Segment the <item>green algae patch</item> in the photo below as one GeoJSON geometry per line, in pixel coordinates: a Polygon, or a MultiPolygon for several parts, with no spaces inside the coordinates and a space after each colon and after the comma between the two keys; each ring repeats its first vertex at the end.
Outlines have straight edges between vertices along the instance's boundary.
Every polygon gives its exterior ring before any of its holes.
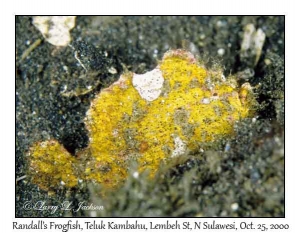
{"type": "MultiPolygon", "coordinates": [[[[47,150],[47,145],[43,150],[36,146],[31,147],[32,153],[40,156],[30,156],[30,164],[39,163],[46,153],[52,162],[47,163],[50,168],[54,165],[63,166],[60,162],[61,159],[70,158],[69,162],[71,167],[78,167],[77,172],[80,179],[99,183],[108,188],[115,188],[127,178],[131,161],[136,161],[138,165],[138,172],[148,171],[151,178],[155,175],[160,166],[176,157],[187,155],[205,148],[205,144],[233,135],[233,126],[235,122],[252,115],[256,102],[253,96],[250,85],[246,83],[238,87],[234,76],[224,77],[222,70],[209,70],[200,64],[192,54],[183,50],[174,50],[166,53],[160,63],[155,69],[144,74],[124,73],[119,80],[107,88],[102,90],[92,102],[86,116],[85,122],[89,138],[89,145],[85,150],[78,153],[78,160],[65,152],[63,157],[57,156],[58,150],[47,150]],[[79,157],[85,157],[84,161],[79,157]]],[[[56,186],[63,174],[63,170],[56,174],[52,172],[45,173],[48,178],[40,180],[36,175],[41,168],[37,166],[30,167],[37,172],[32,174],[32,181],[42,188],[56,186]]],[[[67,187],[74,187],[76,179],[69,180],[63,181],[67,187]]],[[[74,175],[69,170],[68,175],[74,175]]]]}

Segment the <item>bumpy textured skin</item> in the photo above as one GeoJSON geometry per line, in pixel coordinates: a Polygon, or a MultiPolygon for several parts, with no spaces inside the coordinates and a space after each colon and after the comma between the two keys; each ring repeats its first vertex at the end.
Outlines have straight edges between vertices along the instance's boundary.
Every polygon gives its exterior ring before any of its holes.
{"type": "MultiPolygon", "coordinates": [[[[221,70],[211,71],[198,64],[194,56],[190,53],[183,50],[168,51],[156,69],[160,70],[164,80],[159,96],[150,100],[142,97],[132,83],[133,73],[122,74],[119,80],[106,89],[102,90],[92,103],[87,113],[85,121],[89,134],[89,146],[83,153],[88,158],[80,175],[82,179],[96,181],[108,187],[115,187],[127,177],[129,161],[136,160],[139,166],[139,171],[150,170],[150,177],[155,174],[161,163],[172,157],[198,150],[203,147],[204,143],[211,142],[232,134],[234,122],[251,115],[255,100],[250,92],[250,88],[241,88],[242,95],[238,94],[240,91],[233,76],[225,79],[221,70]]],[[[42,152],[38,147],[34,147],[36,151],[42,152]]],[[[51,176],[49,172],[49,182],[51,183],[51,176]]],[[[59,159],[53,155],[53,159],[59,159]]],[[[68,185],[74,186],[74,182],[68,185]]]]}
{"type": "Polygon", "coordinates": [[[61,185],[67,187],[74,187],[78,182],[76,171],[76,159],[72,156],[69,153],[58,141],[54,140],[49,140],[42,142],[38,142],[33,145],[28,153],[29,159],[29,173],[32,178],[32,182],[36,184],[41,188],[45,190],[50,190],[57,187],[61,185]]]}

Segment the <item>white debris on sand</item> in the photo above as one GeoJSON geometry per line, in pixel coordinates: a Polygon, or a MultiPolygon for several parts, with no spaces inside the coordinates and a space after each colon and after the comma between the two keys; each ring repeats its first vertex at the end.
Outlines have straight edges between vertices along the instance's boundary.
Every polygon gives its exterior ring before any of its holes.
{"type": "Polygon", "coordinates": [[[68,45],[71,41],[71,39],[70,30],[75,27],[75,22],[76,16],[34,16],[33,19],[33,24],[43,35],[46,40],[53,45],[58,46],[64,46],[68,45]]]}
{"type": "Polygon", "coordinates": [[[243,39],[241,45],[241,56],[244,57],[249,57],[249,55],[255,57],[254,61],[254,65],[256,65],[259,60],[266,37],[266,36],[262,29],[258,28],[257,31],[253,24],[247,24],[244,29],[243,39]]]}

